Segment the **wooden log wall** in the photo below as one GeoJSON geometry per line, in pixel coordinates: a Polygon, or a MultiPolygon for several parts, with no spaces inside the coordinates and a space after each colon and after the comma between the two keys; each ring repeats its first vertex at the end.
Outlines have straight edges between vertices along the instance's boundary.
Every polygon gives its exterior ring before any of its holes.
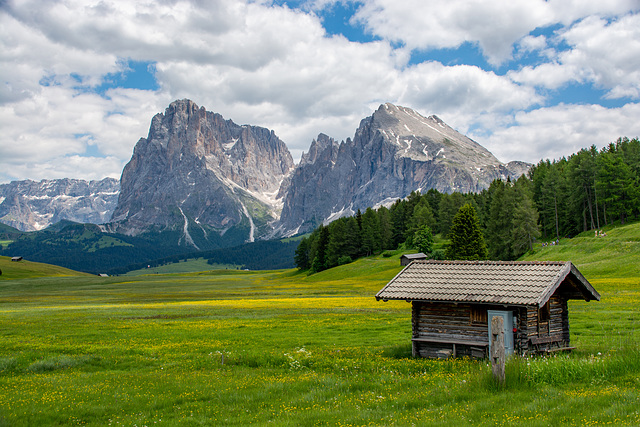
{"type": "MultiPolygon", "coordinates": [[[[521,341],[522,349],[528,348],[529,352],[543,352],[555,348],[569,346],[569,332],[568,309],[567,298],[556,292],[547,303],[549,312],[548,320],[543,319],[537,307],[529,305],[526,309],[526,343],[521,341]],[[531,345],[531,338],[535,341],[547,341],[531,345]]],[[[547,309],[544,306],[542,310],[547,309]]]]}
{"type": "Polygon", "coordinates": [[[528,307],[519,307],[514,310],[517,316],[517,322],[518,323],[514,322],[514,326],[518,329],[514,338],[514,352],[517,354],[522,354],[528,350],[528,307]]]}
{"type": "MultiPolygon", "coordinates": [[[[488,325],[486,319],[482,322],[471,322],[471,316],[472,304],[461,304],[427,303],[413,302],[412,307],[412,338],[430,338],[448,340],[468,340],[488,344],[488,325]]],[[[431,358],[444,358],[453,356],[453,344],[449,343],[427,342],[414,342],[413,347],[415,356],[431,358]]],[[[482,358],[486,356],[487,347],[480,345],[471,345],[455,344],[455,357],[461,357],[466,356],[476,358],[482,358]]],[[[487,310],[487,306],[480,306],[483,310],[487,310]]]]}
{"type": "MultiPolygon", "coordinates": [[[[570,345],[568,305],[566,296],[561,293],[556,293],[549,300],[549,315],[547,321],[540,321],[539,310],[536,306],[516,307],[445,303],[412,302],[412,338],[434,338],[434,342],[414,342],[414,356],[437,358],[453,356],[453,345],[449,343],[438,343],[436,338],[447,340],[469,340],[488,343],[488,322],[472,322],[472,309],[512,311],[517,318],[515,325],[517,330],[514,336],[514,351],[518,354],[529,352],[542,352],[570,345]]],[[[457,344],[455,356],[486,357],[486,348],[479,346],[457,344]]]]}
{"type": "Polygon", "coordinates": [[[488,326],[487,322],[471,323],[470,319],[471,313],[471,304],[465,304],[421,303],[414,303],[415,320],[413,318],[413,324],[414,328],[413,333],[413,337],[430,336],[436,336],[446,339],[453,339],[460,338],[481,340],[488,343],[488,326]]]}

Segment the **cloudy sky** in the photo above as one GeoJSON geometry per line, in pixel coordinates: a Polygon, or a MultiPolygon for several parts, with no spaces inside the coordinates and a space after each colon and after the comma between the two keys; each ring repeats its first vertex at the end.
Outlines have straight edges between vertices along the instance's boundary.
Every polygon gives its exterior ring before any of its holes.
{"type": "Polygon", "coordinates": [[[119,177],[138,139],[147,135],[151,118],[175,99],[187,98],[237,123],[267,126],[286,142],[296,160],[321,131],[339,140],[352,136],[360,121],[385,101],[412,108],[426,116],[434,114],[492,151],[501,161],[555,159],[594,144],[601,147],[621,136],[640,137],[640,0],[288,0],[140,0],[0,0],[0,183],[18,179],[119,177]]]}

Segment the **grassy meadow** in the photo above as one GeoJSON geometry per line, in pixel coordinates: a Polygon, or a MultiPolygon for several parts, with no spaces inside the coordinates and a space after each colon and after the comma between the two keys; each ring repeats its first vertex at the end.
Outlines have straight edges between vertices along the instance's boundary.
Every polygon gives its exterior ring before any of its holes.
{"type": "Polygon", "coordinates": [[[293,270],[252,272],[226,270],[101,278],[83,275],[44,274],[46,266],[31,265],[33,273],[12,271],[13,264],[0,258],[0,340],[0,426],[69,425],[273,425],[277,426],[328,425],[458,426],[463,425],[640,425],[640,223],[608,230],[606,239],[584,235],[552,247],[537,247],[528,259],[572,260],[603,297],[601,302],[570,301],[571,342],[579,348],[571,354],[544,358],[512,358],[507,367],[507,385],[494,384],[487,361],[411,359],[410,305],[405,302],[375,302],[374,294],[400,270],[398,256],[369,258],[309,276],[293,270]]]}
{"type": "Polygon", "coordinates": [[[211,265],[207,263],[207,259],[201,258],[192,258],[190,259],[153,267],[130,271],[125,274],[127,276],[131,276],[155,274],[165,274],[184,273],[197,272],[211,270],[236,270],[240,269],[240,266],[228,264],[219,264],[211,265]]]}

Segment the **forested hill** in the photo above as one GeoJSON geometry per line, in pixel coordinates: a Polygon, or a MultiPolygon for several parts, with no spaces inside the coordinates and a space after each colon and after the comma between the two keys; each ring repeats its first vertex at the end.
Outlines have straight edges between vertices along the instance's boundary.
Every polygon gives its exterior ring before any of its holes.
{"type": "Polygon", "coordinates": [[[569,157],[551,162],[547,160],[541,161],[530,170],[532,193],[540,218],[539,224],[543,236],[565,236],[599,228],[614,221],[619,221],[624,224],[628,217],[637,217],[640,204],[640,142],[636,139],[622,138],[599,151],[593,146],[589,149],[584,149],[569,157]]]}
{"type": "MultiPolygon", "coordinates": [[[[355,216],[341,218],[325,226],[318,227],[309,237],[302,240],[295,255],[298,268],[318,271],[348,262],[359,257],[397,248],[403,244],[407,247],[416,247],[414,240],[419,230],[429,229],[431,233],[446,237],[449,233],[453,218],[461,207],[469,202],[475,209],[479,225],[488,248],[488,258],[496,260],[515,260],[530,250],[536,240],[553,241],[561,237],[569,237],[616,222],[624,224],[629,218],[637,218],[640,214],[640,140],[622,138],[600,150],[592,147],[558,160],[542,160],[530,170],[529,174],[514,181],[494,180],[489,188],[479,193],[456,193],[448,194],[432,189],[423,194],[414,191],[407,199],[397,200],[391,207],[369,208],[363,213],[359,211],[355,216]]],[[[445,257],[444,251],[429,254],[437,258],[445,257]]]]}

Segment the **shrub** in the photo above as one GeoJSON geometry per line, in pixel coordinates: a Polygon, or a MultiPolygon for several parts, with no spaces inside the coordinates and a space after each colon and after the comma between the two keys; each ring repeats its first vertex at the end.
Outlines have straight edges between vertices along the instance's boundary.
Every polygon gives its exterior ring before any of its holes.
{"type": "Polygon", "coordinates": [[[351,257],[349,256],[342,256],[338,258],[338,265],[343,265],[351,263],[353,261],[351,257]]]}

